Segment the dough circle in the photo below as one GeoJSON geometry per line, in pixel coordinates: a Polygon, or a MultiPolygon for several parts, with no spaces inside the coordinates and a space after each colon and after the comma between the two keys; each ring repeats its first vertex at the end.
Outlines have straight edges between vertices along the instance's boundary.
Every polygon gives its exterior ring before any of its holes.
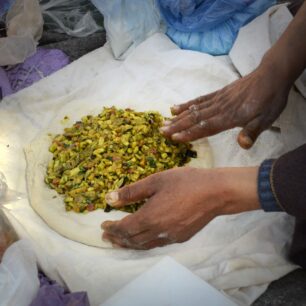
{"type": "MultiPolygon", "coordinates": [[[[96,210],[92,212],[84,214],[79,214],[72,211],[67,212],[62,198],[56,191],[51,189],[45,184],[44,179],[48,163],[53,155],[47,150],[52,140],[48,133],[62,133],[63,127],[60,123],[60,118],[64,118],[63,113],[60,116],[56,117],[47,130],[43,131],[36,139],[25,148],[25,152],[27,164],[26,178],[30,203],[32,207],[41,218],[56,232],[67,238],[87,245],[104,248],[112,248],[111,244],[101,239],[102,234],[101,223],[107,220],[119,220],[128,215],[126,212],[112,210],[111,212],[106,213],[102,210],[96,210]]],[[[203,139],[194,143],[194,149],[198,152],[198,157],[189,163],[190,166],[208,168],[212,166],[212,161],[211,152],[207,140],[203,139]]],[[[70,125],[84,115],[89,114],[85,107],[76,112],[69,123],[70,125]]],[[[159,104],[155,104],[154,110],[149,107],[146,109],[159,111],[165,116],[164,106],[158,108],[159,104]]],[[[101,110],[102,106],[98,107],[89,113],[93,114],[98,114],[101,110]]],[[[126,106],[122,105],[115,105],[122,108],[131,107],[128,103],[126,106]]],[[[68,110],[65,114],[69,116],[68,110]]],[[[136,106],[132,107],[137,110],[136,106]]]]}

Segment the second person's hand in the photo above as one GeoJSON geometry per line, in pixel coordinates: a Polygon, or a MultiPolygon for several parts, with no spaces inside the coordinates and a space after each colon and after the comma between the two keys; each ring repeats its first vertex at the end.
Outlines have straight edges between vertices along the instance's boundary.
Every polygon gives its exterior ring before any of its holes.
{"type": "Polygon", "coordinates": [[[242,148],[248,149],[253,145],[259,135],[266,129],[270,127],[284,109],[286,104],[291,84],[284,78],[279,75],[272,65],[268,63],[262,63],[257,70],[218,91],[212,93],[173,107],[171,112],[176,116],[172,120],[166,121],[160,131],[167,137],[179,142],[186,142],[213,135],[228,129],[236,127],[243,127],[238,136],[238,142],[242,148]]]}

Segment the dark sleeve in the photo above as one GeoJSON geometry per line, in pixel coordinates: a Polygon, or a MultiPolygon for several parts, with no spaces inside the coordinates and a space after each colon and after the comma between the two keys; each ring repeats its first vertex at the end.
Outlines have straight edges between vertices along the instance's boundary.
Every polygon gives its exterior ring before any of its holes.
{"type": "Polygon", "coordinates": [[[290,253],[290,259],[301,266],[306,270],[306,145],[304,145],[278,158],[274,163],[271,170],[270,179],[271,187],[277,202],[283,209],[285,211],[289,214],[296,217],[295,229],[292,241],[290,253]]]}
{"type": "Polygon", "coordinates": [[[287,213],[296,217],[306,220],[306,144],[282,156],[275,161],[272,168],[271,179],[271,187],[278,203],[287,213]]]}

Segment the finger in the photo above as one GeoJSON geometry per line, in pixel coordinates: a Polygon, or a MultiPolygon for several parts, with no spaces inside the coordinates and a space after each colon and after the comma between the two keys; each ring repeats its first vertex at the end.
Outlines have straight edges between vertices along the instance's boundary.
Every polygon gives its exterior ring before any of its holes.
{"type": "Polygon", "coordinates": [[[156,235],[153,236],[152,234],[148,235],[149,234],[141,235],[137,236],[136,240],[135,237],[129,239],[129,238],[120,237],[106,233],[103,233],[102,238],[104,240],[111,242],[113,246],[117,247],[118,246],[122,248],[130,248],[140,250],[146,250],[157,247],[162,246],[173,243],[175,242],[169,239],[165,238],[160,238],[156,235]]]}
{"type": "Polygon", "coordinates": [[[266,129],[265,125],[262,124],[262,121],[260,117],[256,117],[256,118],[249,122],[240,132],[237,138],[237,140],[240,146],[244,149],[250,149],[253,145],[260,134],[266,129]]]}
{"type": "Polygon", "coordinates": [[[120,231],[118,231],[118,223],[121,221],[106,221],[101,224],[101,229],[104,230],[105,233],[114,234],[120,234],[120,231]]]}
{"type": "Polygon", "coordinates": [[[150,241],[140,246],[138,249],[145,250],[151,249],[156,247],[160,247],[166,245],[174,243],[171,240],[163,238],[157,238],[157,239],[150,241]]]}
{"type": "Polygon", "coordinates": [[[209,108],[214,102],[214,100],[212,99],[210,100],[197,105],[194,104],[189,107],[188,109],[182,112],[178,115],[166,121],[164,121],[163,125],[166,126],[167,126],[176,122],[186,117],[190,114],[190,111],[193,111],[200,110],[198,111],[209,108]]]}
{"type": "Polygon", "coordinates": [[[226,125],[223,121],[221,117],[217,116],[216,116],[206,120],[202,120],[197,124],[187,129],[173,134],[171,138],[175,141],[180,142],[188,142],[196,140],[205,137],[211,136],[216,134],[226,129],[231,128],[231,126],[226,125]]]}
{"type": "Polygon", "coordinates": [[[101,227],[106,233],[127,238],[135,236],[141,234],[143,234],[150,230],[151,227],[150,222],[150,218],[148,217],[148,213],[150,216],[150,209],[147,209],[147,205],[142,207],[136,212],[134,214],[130,214],[122,219],[117,221],[106,221],[101,224],[101,227]]]}
{"type": "Polygon", "coordinates": [[[218,91],[214,91],[216,92],[210,93],[211,94],[201,96],[187,102],[179,105],[175,105],[172,107],[171,108],[171,113],[174,115],[178,115],[189,108],[192,105],[197,105],[210,100],[215,96],[218,91]]]}
{"type": "Polygon", "coordinates": [[[184,116],[182,119],[175,122],[174,123],[167,126],[162,127],[160,130],[166,137],[171,137],[174,133],[179,133],[185,130],[191,129],[191,127],[195,126],[201,122],[201,121],[206,120],[213,116],[217,114],[218,110],[218,108],[213,105],[210,107],[197,111],[188,111],[188,115],[184,116]]]}
{"type": "Polygon", "coordinates": [[[160,229],[153,226],[152,225],[151,230],[150,230],[138,234],[128,238],[129,243],[133,248],[142,249],[147,249],[150,245],[154,246],[158,244],[158,243],[167,244],[171,243],[172,240],[169,238],[167,233],[160,233],[160,229]]]}
{"type": "Polygon", "coordinates": [[[113,207],[118,208],[122,207],[126,205],[140,201],[150,197],[154,194],[155,188],[155,184],[154,175],[151,175],[135,183],[125,186],[121,188],[116,191],[109,192],[106,196],[106,202],[113,207]]]}
{"type": "Polygon", "coordinates": [[[102,240],[107,241],[111,243],[113,247],[126,248],[127,248],[126,242],[125,244],[123,239],[118,237],[105,232],[102,235],[102,240]]]}

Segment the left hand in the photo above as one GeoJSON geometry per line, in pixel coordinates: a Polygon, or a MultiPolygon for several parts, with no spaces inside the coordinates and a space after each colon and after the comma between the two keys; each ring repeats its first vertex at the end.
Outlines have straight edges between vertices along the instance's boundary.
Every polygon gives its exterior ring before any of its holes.
{"type": "Polygon", "coordinates": [[[106,221],[102,224],[103,234],[103,239],[108,240],[114,245],[127,248],[142,249],[148,249],[173,243],[186,241],[202,228],[215,217],[221,214],[227,214],[259,208],[256,185],[257,168],[249,168],[215,169],[211,170],[182,167],[154,174],[138,182],[124,187],[107,195],[107,202],[116,208],[142,200],[147,199],[146,203],[135,213],[128,216],[119,221],[106,221]]]}
{"type": "Polygon", "coordinates": [[[167,137],[179,142],[189,142],[204,137],[210,136],[235,127],[242,127],[237,139],[240,146],[245,149],[249,149],[253,145],[260,134],[265,130],[270,127],[284,109],[286,105],[291,83],[276,70],[268,63],[264,62],[255,71],[244,77],[213,93],[198,98],[172,108],[172,113],[177,116],[168,121],[164,122],[165,126],[161,128],[161,132],[167,137]]]}

